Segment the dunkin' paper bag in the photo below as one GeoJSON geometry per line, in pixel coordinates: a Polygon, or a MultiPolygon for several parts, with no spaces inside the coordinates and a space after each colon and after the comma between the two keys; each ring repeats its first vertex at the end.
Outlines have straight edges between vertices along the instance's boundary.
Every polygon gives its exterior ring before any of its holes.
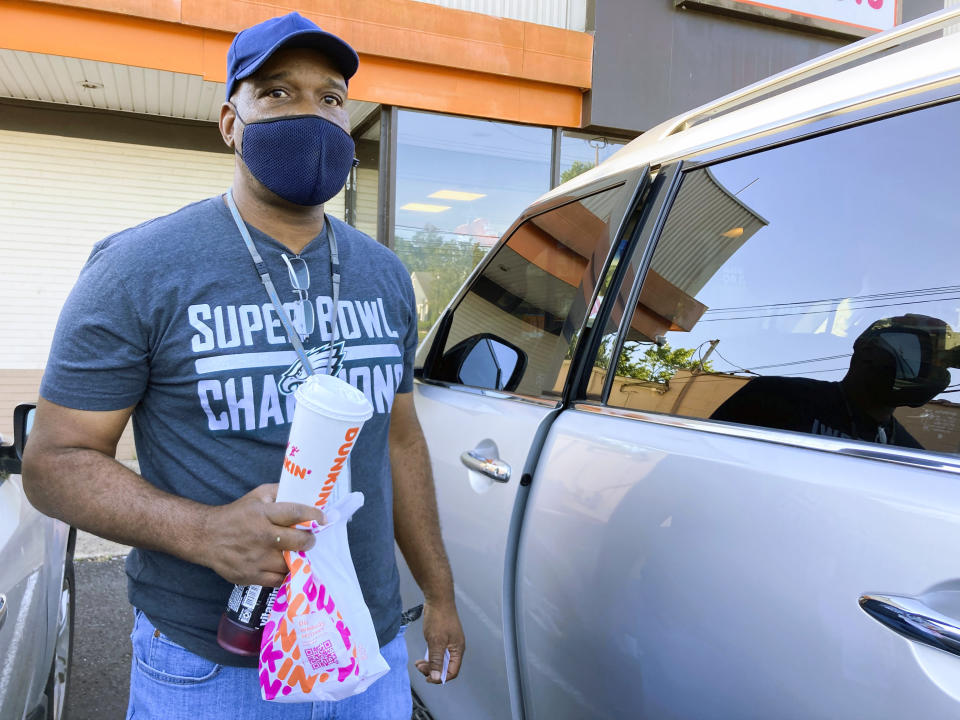
{"type": "Polygon", "coordinates": [[[380,653],[378,640],[372,620],[363,599],[349,549],[346,525],[353,513],[363,505],[363,494],[354,491],[325,509],[327,524],[322,526],[312,522],[310,529],[315,535],[315,545],[306,552],[284,552],[289,572],[277,595],[268,621],[264,627],[259,663],[261,693],[264,700],[282,702],[335,701],[360,693],[390,669],[380,653]]]}

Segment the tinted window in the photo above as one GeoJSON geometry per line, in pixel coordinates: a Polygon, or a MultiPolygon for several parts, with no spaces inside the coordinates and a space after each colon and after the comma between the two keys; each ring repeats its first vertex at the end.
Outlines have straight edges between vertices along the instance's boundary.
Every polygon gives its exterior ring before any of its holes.
{"type": "Polygon", "coordinates": [[[476,279],[455,310],[444,346],[443,358],[426,377],[537,396],[556,396],[562,391],[572,355],[571,345],[585,318],[587,308],[626,202],[626,188],[619,186],[536,216],[519,226],[476,279]],[[496,385],[495,377],[501,378],[504,385],[496,385]]]}
{"type": "MultiPolygon", "coordinates": [[[[960,449],[960,372],[955,330],[960,328],[960,203],[956,202],[960,178],[960,105],[954,102],[687,172],[659,239],[630,321],[607,402],[616,406],[955,453],[960,449]]],[[[610,326],[594,372],[593,390],[607,373],[616,335],[610,326]]]]}

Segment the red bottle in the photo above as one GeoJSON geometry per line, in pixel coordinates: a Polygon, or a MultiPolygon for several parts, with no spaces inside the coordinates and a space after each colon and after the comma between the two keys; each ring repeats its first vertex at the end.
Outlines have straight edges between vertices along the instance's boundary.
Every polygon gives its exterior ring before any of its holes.
{"type": "Polygon", "coordinates": [[[236,654],[247,656],[259,655],[263,628],[269,617],[278,589],[256,585],[246,586],[235,585],[228,601],[227,608],[222,616],[218,627],[217,638],[218,644],[225,649],[236,654]]]}

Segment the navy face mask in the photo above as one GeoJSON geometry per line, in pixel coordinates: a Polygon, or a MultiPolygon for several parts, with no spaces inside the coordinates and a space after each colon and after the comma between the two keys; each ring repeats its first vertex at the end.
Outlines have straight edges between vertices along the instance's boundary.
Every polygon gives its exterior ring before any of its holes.
{"type": "Polygon", "coordinates": [[[237,116],[244,125],[241,157],[253,176],[266,187],[283,199],[298,205],[309,206],[320,205],[336,195],[344,186],[351,168],[354,164],[355,145],[351,135],[334,123],[316,115],[295,115],[248,122],[237,116]]]}

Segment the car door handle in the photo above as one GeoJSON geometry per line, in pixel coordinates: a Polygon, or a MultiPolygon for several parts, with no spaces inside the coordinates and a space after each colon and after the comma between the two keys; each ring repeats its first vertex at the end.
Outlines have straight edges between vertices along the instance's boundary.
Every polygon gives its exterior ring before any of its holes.
{"type": "Polygon", "coordinates": [[[0,628],[2,628],[6,620],[7,612],[7,606],[8,606],[5,594],[0,594],[0,628]]]}
{"type": "Polygon", "coordinates": [[[475,450],[463,452],[460,457],[462,463],[469,469],[477,472],[498,482],[505,483],[509,481],[511,474],[511,468],[509,464],[497,458],[486,457],[484,454],[475,450]]]}
{"type": "Polygon", "coordinates": [[[902,596],[886,595],[862,595],[859,599],[860,607],[873,618],[906,638],[960,656],[960,622],[936,611],[914,598],[902,596]]]}

